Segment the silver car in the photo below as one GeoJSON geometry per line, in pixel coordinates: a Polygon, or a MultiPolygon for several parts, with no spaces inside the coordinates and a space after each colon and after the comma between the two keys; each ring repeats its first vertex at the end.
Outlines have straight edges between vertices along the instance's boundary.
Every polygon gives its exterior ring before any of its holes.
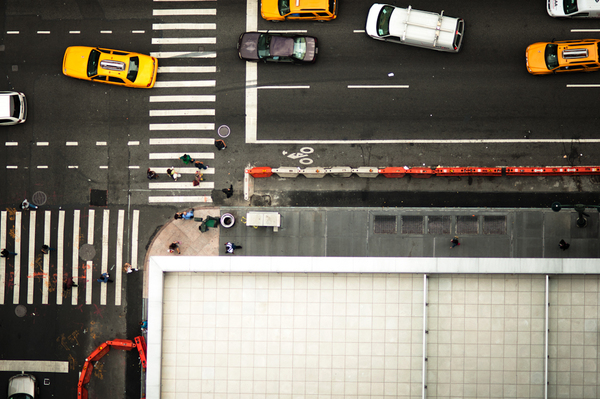
{"type": "Polygon", "coordinates": [[[596,0],[547,0],[547,12],[551,17],[564,18],[600,18],[600,3],[596,0]]]}
{"type": "Polygon", "coordinates": [[[11,91],[0,91],[0,125],[14,125],[25,122],[27,115],[27,103],[25,95],[23,93],[11,91]]]}
{"type": "Polygon", "coordinates": [[[8,385],[8,399],[34,399],[38,397],[38,388],[36,379],[33,375],[22,373],[21,374],[10,377],[8,385]]]}

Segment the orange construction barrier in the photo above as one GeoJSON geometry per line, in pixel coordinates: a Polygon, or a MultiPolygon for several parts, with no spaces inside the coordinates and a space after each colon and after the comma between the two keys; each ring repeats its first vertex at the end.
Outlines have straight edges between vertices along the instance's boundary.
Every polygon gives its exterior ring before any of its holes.
{"type": "Polygon", "coordinates": [[[424,168],[420,167],[418,168],[411,168],[406,171],[406,173],[415,178],[429,178],[433,176],[434,176],[434,171],[430,168],[424,168]]]}
{"type": "Polygon", "coordinates": [[[385,167],[387,168],[383,168],[379,169],[379,173],[386,177],[387,178],[401,178],[405,176],[406,172],[406,170],[402,167],[385,167]]]}
{"type": "Polygon", "coordinates": [[[536,168],[514,167],[506,168],[506,174],[509,176],[567,176],[588,175],[600,175],[600,167],[596,166],[587,166],[585,167],[548,167],[536,168]]]}
{"type": "Polygon", "coordinates": [[[249,174],[256,178],[268,177],[272,176],[272,168],[270,167],[253,167],[255,168],[245,170],[249,173],[249,174]]]}
{"type": "Polygon", "coordinates": [[[480,176],[502,176],[502,168],[481,168],[469,167],[471,168],[467,168],[469,175],[480,176]]]}
{"type": "Polygon", "coordinates": [[[454,168],[444,167],[439,167],[434,169],[434,174],[437,176],[443,177],[462,176],[467,176],[470,174],[468,168],[458,167],[454,168]]]}

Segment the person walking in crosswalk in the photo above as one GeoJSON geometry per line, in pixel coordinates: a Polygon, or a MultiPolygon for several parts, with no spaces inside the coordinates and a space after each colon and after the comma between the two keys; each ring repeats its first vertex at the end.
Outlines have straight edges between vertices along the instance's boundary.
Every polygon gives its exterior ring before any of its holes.
{"type": "Polygon", "coordinates": [[[108,283],[108,282],[112,283],[114,281],[108,278],[111,276],[107,273],[102,273],[99,279],[96,280],[99,282],[104,283],[108,283]]]}
{"type": "Polygon", "coordinates": [[[54,251],[57,249],[53,248],[52,248],[45,244],[41,247],[41,252],[44,254],[49,254],[49,251],[53,250],[54,251]]]}
{"type": "Polygon", "coordinates": [[[227,146],[223,140],[219,139],[214,141],[216,142],[214,143],[217,149],[220,151],[226,148],[227,146]]]}
{"type": "Polygon", "coordinates": [[[65,282],[63,287],[65,291],[69,290],[73,287],[77,287],[78,285],[74,283],[73,277],[68,277],[70,278],[67,278],[66,282],[65,282]]]}
{"type": "Polygon", "coordinates": [[[17,253],[10,251],[5,248],[1,250],[1,257],[8,258],[11,256],[16,256],[17,254],[17,253]]]}
{"type": "Polygon", "coordinates": [[[25,198],[21,204],[21,209],[23,210],[38,209],[38,205],[37,207],[36,205],[29,203],[30,202],[26,199],[25,198]]]}

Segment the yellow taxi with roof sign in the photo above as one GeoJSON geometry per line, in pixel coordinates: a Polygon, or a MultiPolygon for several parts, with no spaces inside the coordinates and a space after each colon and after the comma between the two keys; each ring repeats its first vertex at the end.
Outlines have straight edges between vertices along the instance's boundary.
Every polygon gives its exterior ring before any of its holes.
{"type": "Polygon", "coordinates": [[[155,85],[158,66],[157,59],[147,55],[131,52],[93,47],[73,46],[66,49],[63,60],[63,74],[70,77],[104,83],[137,88],[151,88],[155,85]]]}
{"type": "Polygon", "coordinates": [[[337,0],[261,0],[261,14],[264,19],[276,22],[288,20],[307,20],[328,21],[337,18],[337,0]]]}
{"type": "Polygon", "coordinates": [[[529,73],[535,75],[542,75],[555,73],[583,71],[588,72],[600,70],[600,39],[584,39],[578,40],[543,42],[534,43],[526,48],[526,66],[529,73]]]}

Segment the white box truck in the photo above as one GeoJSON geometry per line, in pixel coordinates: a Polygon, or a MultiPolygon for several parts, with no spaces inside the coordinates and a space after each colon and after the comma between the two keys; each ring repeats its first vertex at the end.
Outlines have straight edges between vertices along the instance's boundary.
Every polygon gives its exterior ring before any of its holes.
{"type": "Polygon", "coordinates": [[[366,22],[366,34],[375,39],[447,52],[458,52],[461,46],[464,28],[464,19],[445,16],[443,12],[439,13],[416,10],[411,7],[403,8],[385,4],[372,4],[366,22]]]}

